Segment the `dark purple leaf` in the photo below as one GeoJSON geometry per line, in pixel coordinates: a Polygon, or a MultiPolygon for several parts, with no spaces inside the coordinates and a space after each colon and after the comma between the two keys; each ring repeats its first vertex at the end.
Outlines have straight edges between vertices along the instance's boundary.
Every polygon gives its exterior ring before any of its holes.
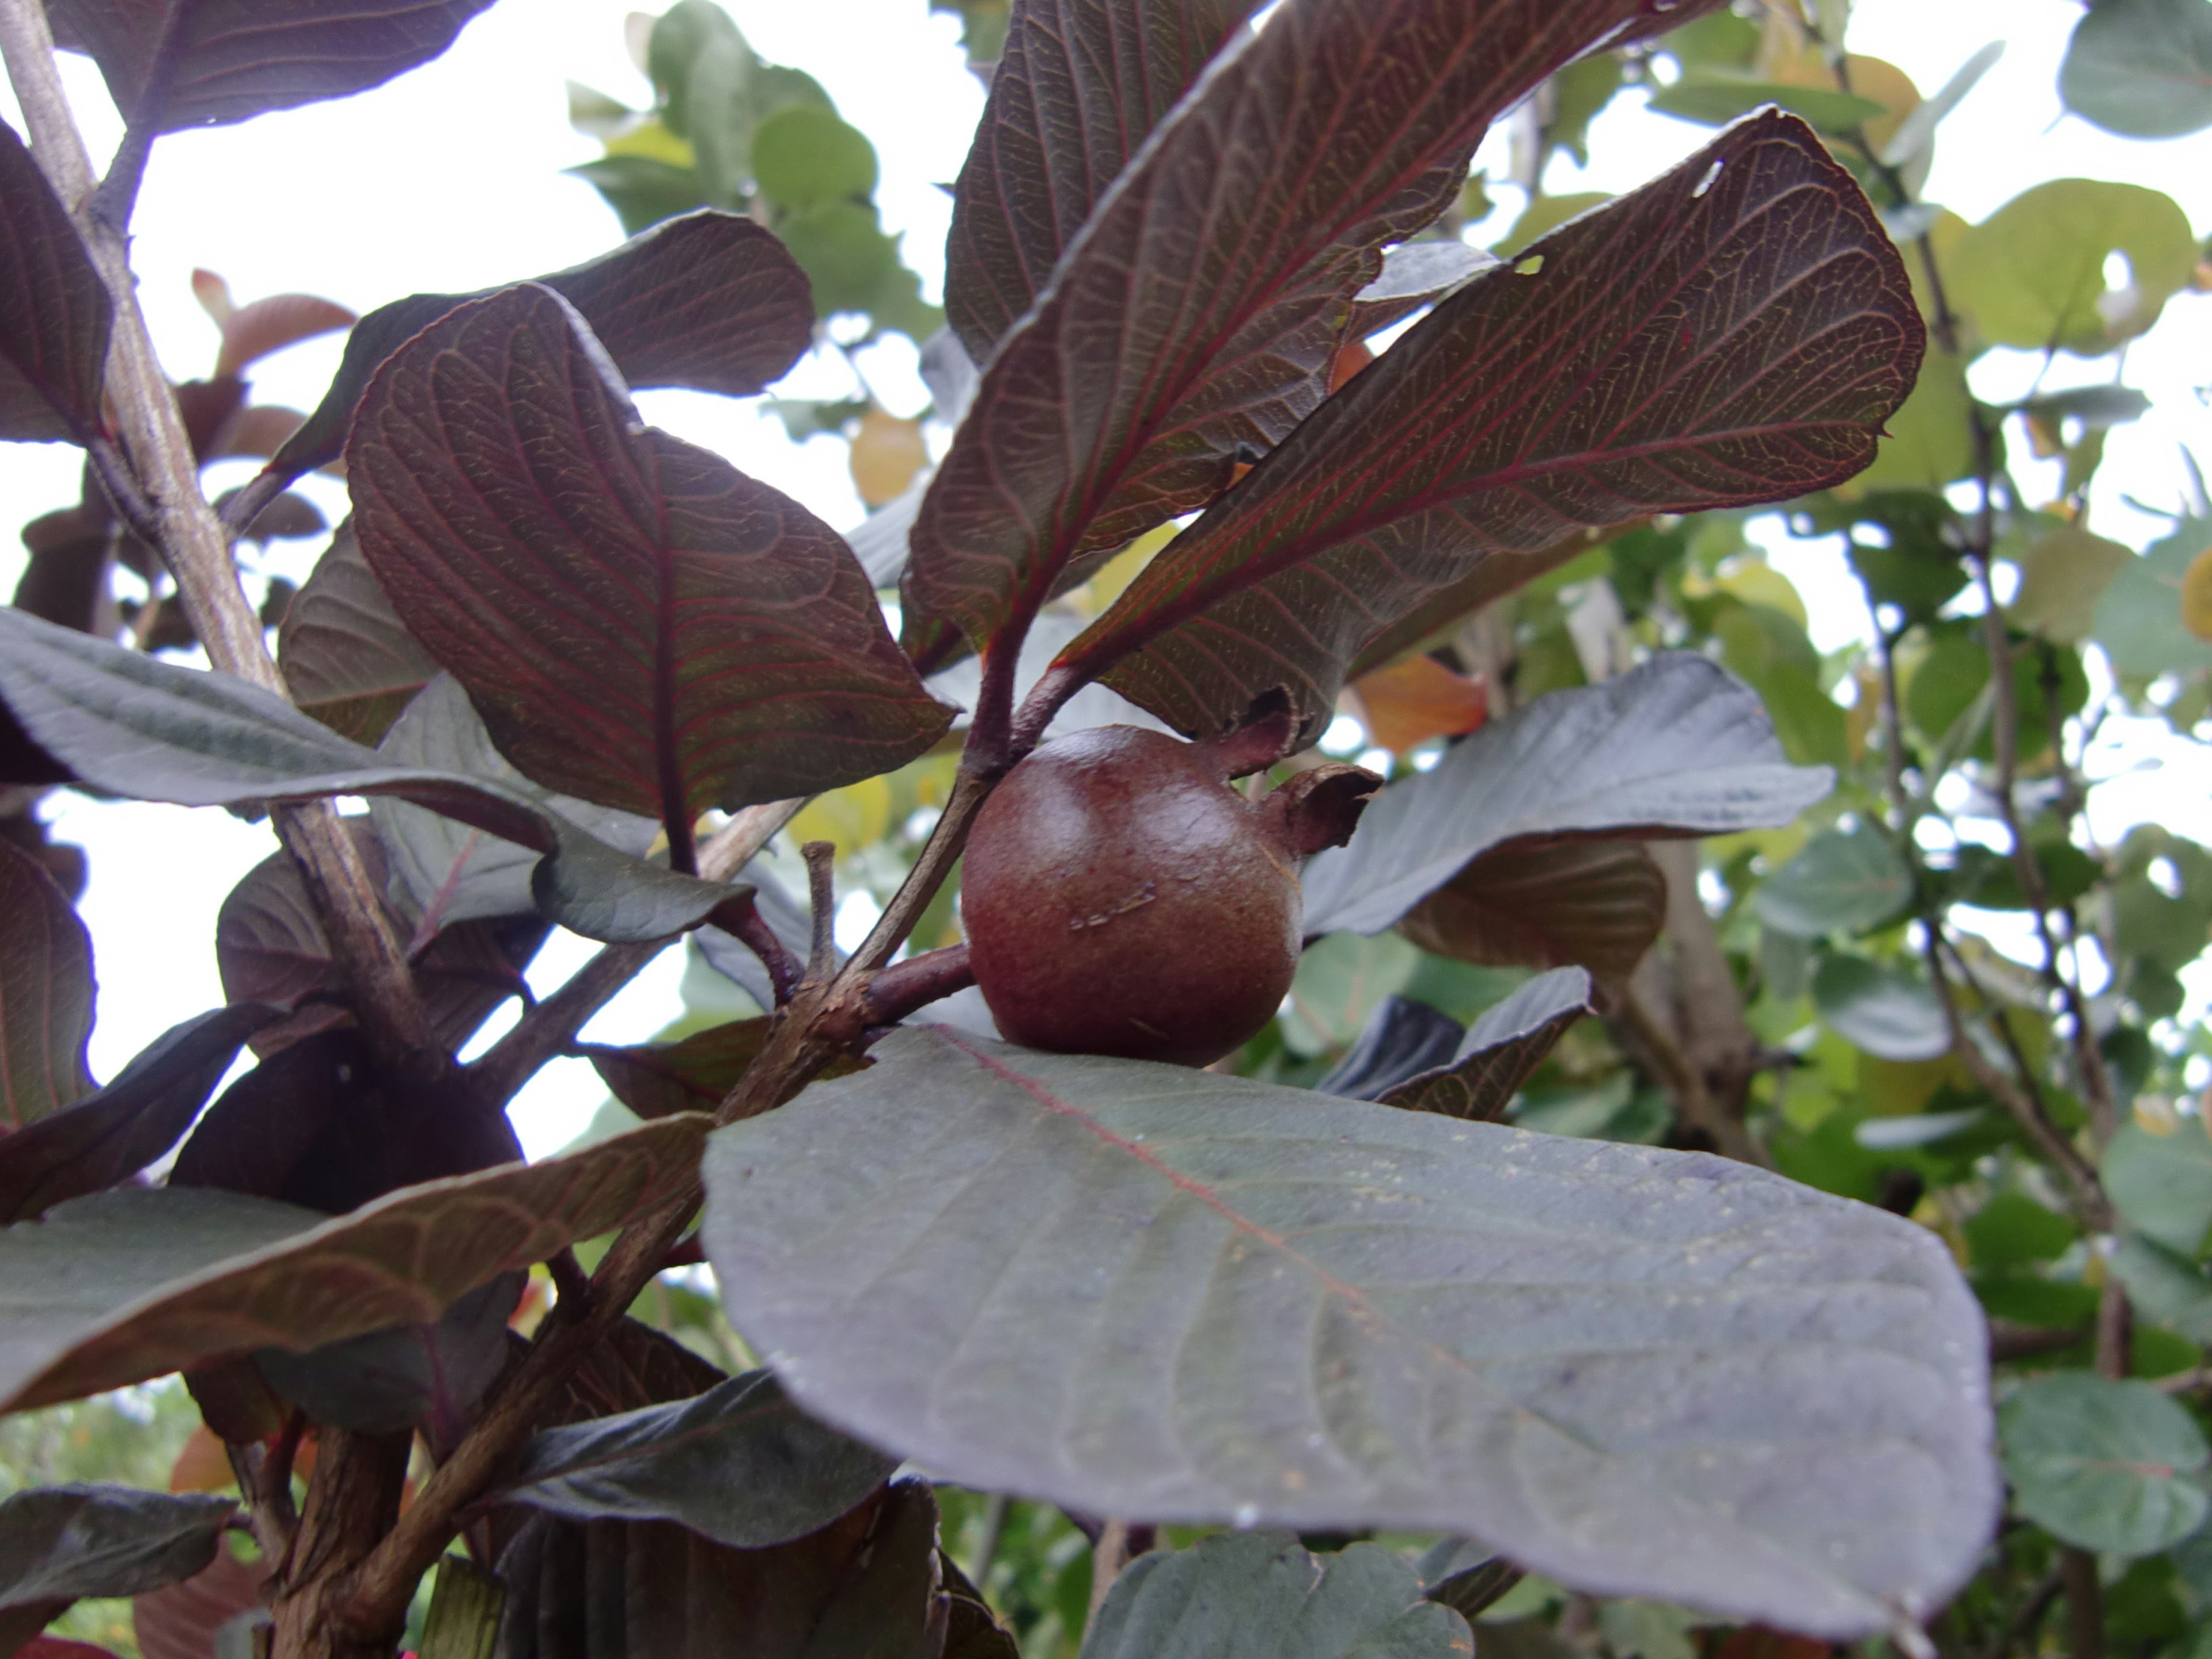
{"type": "Polygon", "coordinates": [[[235,1506],[230,1499],[210,1495],[158,1493],[118,1486],[71,1485],[18,1492],[0,1504],[0,1635],[14,1635],[20,1644],[76,1599],[130,1596],[178,1582],[199,1571],[211,1561],[235,1506]]]}
{"type": "Polygon", "coordinates": [[[727,1380],[690,1399],[543,1431],[525,1443],[504,1468],[493,1501],[517,1503],[573,1520],[674,1521],[720,1544],[751,1551],[802,1538],[854,1510],[888,1480],[899,1462],[814,1422],[790,1401],[769,1372],[754,1370],[727,1380]]]}
{"type": "Polygon", "coordinates": [[[1527,837],[1694,836],[1788,823],[1832,786],[1829,769],[1790,766],[1759,696],[1705,656],[1667,653],[1599,685],[1551,693],[1454,744],[1435,768],[1388,786],[1371,800],[1349,845],[1317,854],[1303,871],[1305,925],[1310,933],[1382,932],[1490,848],[1527,837]]]}
{"type": "Polygon", "coordinates": [[[82,439],[102,428],[100,405],[113,306],[65,209],[14,130],[0,122],[0,440],[82,439]]]}
{"type": "Polygon", "coordinates": [[[955,189],[952,225],[946,247],[946,322],[975,363],[981,364],[1045,289],[1063,252],[1142,143],[1258,2],[1251,0],[1022,0],[1013,9],[984,112],[955,189]]]}
{"type": "Polygon", "coordinates": [[[795,502],[701,450],[641,425],[617,376],[572,308],[549,289],[523,286],[459,308],[421,333],[380,370],[364,398],[347,454],[361,547],[410,630],[466,688],[501,750],[531,778],[562,793],[659,819],[679,841],[704,810],[812,793],[890,771],[927,749],[947,727],[952,713],[930,698],[890,636],[866,578],[839,537],[795,502]]]}
{"type": "Polygon", "coordinates": [[[302,1352],[265,1347],[252,1358],[270,1387],[317,1425],[386,1435],[425,1425],[434,1443],[453,1444],[466,1429],[470,1413],[501,1374],[507,1356],[507,1323],[527,1279],[520,1270],[500,1275],[460,1297],[434,1322],[371,1332],[302,1352]]]}
{"type": "Polygon", "coordinates": [[[375,744],[436,669],[436,665],[406,631],[361,554],[349,517],[339,524],[329,547],[289,606],[278,635],[278,661],[295,705],[343,736],[362,744],[375,744]]]}
{"type": "Polygon", "coordinates": [[[1267,689],[1290,689],[1309,732],[1327,721],[1346,667],[1377,633],[1500,553],[1529,561],[1568,544],[1577,530],[1644,515],[1776,501],[1841,483],[1870,462],[1883,423],[1912,386],[1925,337],[1898,252],[1856,185],[1797,118],[1772,111],[1741,123],[1654,184],[1543,238],[1516,263],[1477,276],[1351,383],[1152,564],[1054,668],[1069,685],[1103,675],[1109,684],[1187,733],[1213,729],[1267,689]]]}
{"type": "Polygon", "coordinates": [[[161,132],[239,122],[259,114],[364,91],[435,58],[491,0],[53,0],[50,9],[58,40],[94,58],[119,112],[161,132]],[[175,39],[168,39],[173,8],[186,8],[175,39]]]}
{"type": "Polygon", "coordinates": [[[875,1048],[876,1066],[712,1136],[702,1236],[732,1322],[810,1413],[951,1480],[1102,1514],[1235,1524],[1433,1530],[1476,1537],[1529,1569],[1599,1595],[1652,1595],[1841,1640],[1932,1612],[1975,1570],[2000,1510],[1982,1313],[1940,1237],[1902,1218],[1711,1156],[1536,1134],[1157,1064],[1015,1049],[930,1025],[894,1030],[875,1048]]]}
{"type": "Polygon", "coordinates": [[[43,1221],[0,1231],[0,1409],[20,1411],[146,1380],[210,1358],[276,1346],[309,1349],[393,1325],[427,1323],[479,1284],[667,1206],[690,1190],[707,1119],[666,1119],[561,1157],[408,1187],[337,1218],[236,1193],[197,1188],[119,1188],[58,1206],[43,1221]]]}
{"type": "MultiPolygon", "coordinates": [[[[228,896],[218,915],[216,946],[225,994],[233,1002],[267,1003],[297,1012],[294,1017],[255,1033],[255,1052],[270,1054],[308,1034],[348,1022],[342,1003],[344,977],[296,866],[282,850],[253,868],[228,896]]],[[[466,921],[439,931],[415,957],[416,982],[441,1041],[453,1049],[460,1047],[501,1004],[523,989],[522,974],[550,931],[550,923],[532,912],[521,917],[466,921]]],[[[343,821],[380,892],[388,889],[383,850],[368,818],[355,817],[343,821]]],[[[387,901],[387,918],[397,937],[405,940],[414,930],[413,917],[387,901]]]]}
{"type": "Polygon", "coordinates": [[[85,1054],[94,1018],[94,988],[91,941],[75,910],[37,860],[10,842],[0,839],[0,1132],[19,1130],[83,1097],[94,1088],[85,1054]]]}
{"type": "Polygon", "coordinates": [[[247,1560],[226,1545],[206,1568],[190,1579],[135,1597],[131,1613],[132,1628],[142,1659],[226,1659],[216,1644],[216,1632],[258,1606],[272,1565],[265,1559],[247,1560]]]}
{"type": "MultiPolygon", "coordinates": [[[[981,648],[1013,617],[1025,621],[1088,553],[1103,551],[1207,500],[1229,483],[1237,461],[1267,451],[1315,406],[1358,292],[1381,272],[1381,249],[1425,225],[1457,187],[1464,161],[1491,121],[1553,70],[1605,40],[1649,30],[1662,5],[1652,0],[1288,0],[1260,30],[1223,52],[1101,202],[1035,309],[1001,343],[916,522],[904,590],[910,618],[954,622],[981,648]]],[[[1704,0],[1665,8],[1672,21],[1706,7],[1704,0]]]]}
{"type": "Polygon", "coordinates": [[[766,1017],[720,1024],[674,1042],[620,1047],[587,1043],[580,1048],[614,1097],[639,1117],[648,1120],[685,1111],[713,1112],[761,1052],[772,1022],[766,1017]]]}
{"type": "Polygon", "coordinates": [[[304,340],[353,325],[357,319],[354,313],[330,301],[306,294],[290,293],[264,297],[234,309],[220,321],[222,342],[215,372],[217,378],[235,375],[262,358],[304,340]]]}
{"type": "Polygon", "coordinates": [[[735,1551],[668,1522],[569,1522],[543,1515],[531,1522],[500,1557],[497,1571],[508,1589],[498,1651],[502,1659],[936,1659],[950,1611],[937,1575],[937,1504],[928,1485],[904,1481],[813,1534],[771,1549],[735,1551]]]}
{"type": "Polygon", "coordinates": [[[0,1139],[0,1225],[33,1218],[52,1205],[114,1185],[156,1161],[181,1138],[248,1036],[276,1017],[275,1011],[256,1003],[217,1009],[174,1026],[139,1054],[103,1090],[0,1139]]]}
{"type": "Polygon", "coordinates": [[[1604,984],[1618,986],[1634,969],[1661,932],[1666,904],[1666,879],[1639,842],[1624,841],[1550,842],[1540,838],[1508,842],[1484,852],[1401,919],[1398,930],[1420,947],[1442,956],[1485,965],[1548,969],[1579,964],[1604,984]]]}
{"type": "Polygon", "coordinates": [[[1315,1087],[1320,1092],[1352,1098],[1373,1099],[1410,1078],[1450,1062],[1465,1032],[1459,1022],[1423,1003],[1392,994],[1378,1003],[1350,1051],[1315,1087]]]}
{"type": "Polygon", "coordinates": [[[588,937],[627,943],[665,939],[692,927],[746,889],[694,879],[606,847],[529,794],[489,778],[388,763],[382,756],[337,736],[278,696],[222,673],[185,669],[0,607],[0,695],[30,737],[89,785],[129,798],[204,805],[392,793],[545,854],[532,872],[532,892],[541,915],[588,937]]]}
{"type": "Polygon", "coordinates": [[[1580,969],[1565,968],[1539,976],[1484,1013],[1470,1028],[1449,1063],[1398,1084],[1376,1096],[1384,1104],[1472,1121],[1495,1121],[1570,1025],[1594,1011],[1590,977],[1580,969]]]}
{"type": "MultiPolygon", "coordinates": [[[[743,216],[704,210],[654,227],[597,259],[538,279],[578,308],[632,389],[677,386],[737,396],[757,394],[787,372],[810,344],[814,315],[809,281],[775,236],[743,216]]],[[[331,461],[341,453],[356,404],[376,368],[410,337],[479,294],[413,295],[370,312],[356,325],[332,385],[311,416],[272,457],[268,471],[289,478],[331,461]]]]}

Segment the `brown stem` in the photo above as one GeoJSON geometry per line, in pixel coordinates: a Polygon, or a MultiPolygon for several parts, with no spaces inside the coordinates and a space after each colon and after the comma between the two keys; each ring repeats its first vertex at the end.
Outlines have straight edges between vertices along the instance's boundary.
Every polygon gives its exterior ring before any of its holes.
{"type": "Polygon", "coordinates": [[[2132,1370],[2132,1314],[2126,1291],[2116,1275],[2108,1273],[2102,1288],[2096,1324],[2095,1364],[2099,1372],[2108,1378],[2124,1379],[2132,1370]]]}
{"type": "Polygon", "coordinates": [[[1092,1574],[1085,1632],[1086,1638],[1096,1624],[1100,1612],[1116,1579],[1127,1566],[1130,1558],[1129,1524],[1120,1517],[1105,1517],[1092,1552],[1092,1574]]]}
{"type": "MultiPolygon", "coordinates": [[[[228,537],[200,489],[197,462],[138,304],[125,235],[91,210],[94,184],[90,162],[63,93],[45,11],[34,0],[0,0],[0,51],[21,106],[38,164],[72,217],[112,301],[113,319],[105,386],[107,410],[136,491],[117,479],[112,489],[122,510],[143,501],[151,510],[152,540],[167,563],[194,630],[216,668],[282,696],[286,689],[266,648],[261,622],[240,587],[228,537]]],[[[417,1055],[441,1052],[398,939],[392,933],[374,884],[331,803],[278,808],[272,818],[319,909],[349,985],[355,1012],[380,1060],[403,1074],[417,1068],[417,1055]]]]}
{"type": "Polygon", "coordinates": [[[315,1656],[317,1659],[387,1659],[398,1624],[389,1632],[358,1631],[335,1616],[335,1595],[349,1564],[361,1560],[393,1524],[398,1511],[413,1437],[404,1433],[380,1436],[325,1428],[320,1435],[316,1473],[292,1552],[278,1568],[278,1584],[272,1604],[275,1653],[283,1656],[315,1656]]]}
{"type": "Polygon", "coordinates": [[[2069,1547],[2063,1551],[2060,1570],[2068,1607],[2069,1659],[2104,1659],[2104,1606],[2097,1558],[2092,1552],[2069,1547]]]}
{"type": "Polygon", "coordinates": [[[847,963],[838,981],[856,989],[863,976],[884,966],[904,941],[961,855],[974,817],[996,781],[963,761],[943,812],[912,870],[860,947],[847,963]]]}
{"type": "Polygon", "coordinates": [[[866,994],[871,1024],[894,1024],[907,1014],[975,983],[968,945],[963,943],[933,951],[894,963],[880,971],[867,985],[866,994]]]}
{"type": "Polygon", "coordinates": [[[811,951],[806,969],[808,978],[817,981],[826,979],[835,964],[835,844],[825,841],[813,841],[805,843],[800,850],[808,869],[811,931],[811,951]]]}
{"type": "Polygon", "coordinates": [[[805,969],[794,958],[750,899],[718,908],[714,922],[732,935],[755,954],[769,975],[774,1006],[779,1008],[787,1004],[805,975],[805,969]]]}

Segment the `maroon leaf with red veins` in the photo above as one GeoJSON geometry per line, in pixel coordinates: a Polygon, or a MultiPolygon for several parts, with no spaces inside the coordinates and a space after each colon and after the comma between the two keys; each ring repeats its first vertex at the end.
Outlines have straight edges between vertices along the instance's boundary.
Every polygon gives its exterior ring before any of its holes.
{"type": "Polygon", "coordinates": [[[79,438],[100,427],[102,379],[112,317],[112,301],[68,215],[29,151],[12,129],[0,122],[0,439],[30,441],[79,438]]]}
{"type": "Polygon", "coordinates": [[[1097,677],[1186,733],[1214,729],[1267,690],[1288,687],[1310,732],[1328,720],[1346,664],[1395,619],[1488,559],[1521,560],[1521,580],[1539,572],[1538,550],[1573,550],[1572,532],[1658,512],[1688,512],[1786,499],[1844,482],[1870,462],[1883,423],[1914,384],[1925,337],[1898,252],[1856,184],[1796,117],[1773,112],[1748,119],[1644,189],[1571,223],[1452,295],[1164,552],[1054,666],[1046,701],[1097,677]]]}
{"type": "Polygon", "coordinates": [[[0,1133],[21,1128],[90,1092],[94,1086],[84,1060],[93,1020],[94,993],[91,941],[70,902],[34,858],[0,841],[0,1133]]]}
{"type": "Polygon", "coordinates": [[[838,535],[795,502],[702,450],[642,425],[612,364],[572,307],[549,289],[527,284],[459,307],[417,335],[380,368],[363,399],[347,455],[361,550],[410,632],[465,687],[499,747],[523,772],[550,789],[662,820],[680,852],[702,811],[817,793],[891,770],[931,746],[953,714],[930,697],[889,635],[866,574],[838,535]]]}
{"type": "Polygon", "coordinates": [[[1099,203],[1033,311],[1002,343],[915,526],[905,592],[910,617],[952,619],[980,647],[1040,605],[1083,553],[1107,549],[1210,498],[1228,483],[1237,459],[1264,453],[1314,407],[1357,292],[1380,271],[1381,249],[1432,220],[1457,186],[1463,161],[1490,122],[1553,71],[1600,43],[1650,32],[1711,8],[1705,0],[1667,7],[1655,0],[1286,0],[1261,29],[1222,52],[1099,203]]]}
{"type": "Polygon", "coordinates": [[[982,363],[1045,287],[1062,252],[1136,149],[1255,5],[1257,0],[1024,0],[1014,9],[983,115],[956,187],[954,214],[946,250],[946,320],[975,363],[982,363]]]}

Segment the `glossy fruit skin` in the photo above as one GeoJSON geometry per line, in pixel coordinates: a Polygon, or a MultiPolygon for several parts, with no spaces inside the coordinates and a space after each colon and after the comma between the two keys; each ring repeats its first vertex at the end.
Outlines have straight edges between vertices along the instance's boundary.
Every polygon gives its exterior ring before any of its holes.
{"type": "Polygon", "coordinates": [[[1045,744],[1012,770],[979,812],[966,849],[960,903],[976,981],[1003,1036],[1023,1046],[1203,1066],[1232,1051],[1267,1024],[1288,989],[1300,951],[1302,909],[1295,864],[1200,749],[1155,732],[1109,726],[1045,744]]]}

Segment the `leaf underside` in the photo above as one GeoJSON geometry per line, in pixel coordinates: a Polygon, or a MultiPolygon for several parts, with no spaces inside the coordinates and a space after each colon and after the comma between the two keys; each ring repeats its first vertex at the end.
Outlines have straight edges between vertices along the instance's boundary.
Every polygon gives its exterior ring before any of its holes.
{"type": "Polygon", "coordinates": [[[1642,516],[1778,501],[1842,483],[1871,461],[1882,424],[1911,388],[1925,340],[1900,258],[1857,185],[1796,118],[1774,111],[1747,120],[1650,185],[1540,240],[1520,262],[1476,276],[1352,382],[1152,563],[1056,666],[1076,684],[1097,676],[1187,734],[1214,729],[1265,691],[1285,687],[1310,732],[1327,723],[1346,665],[1397,619],[1499,554],[1527,559],[1572,544],[1578,532],[1642,516]]]}
{"type": "Polygon", "coordinates": [[[1390,1087],[1377,1097],[1387,1105],[1475,1121],[1495,1121],[1571,1024],[1595,1011],[1590,978],[1583,969],[1565,967],[1540,975],[1484,1014],[1467,1032],[1450,1061],[1390,1087]]]}
{"type": "Polygon", "coordinates": [[[1657,1595],[1832,1638],[1865,1633],[1938,1604],[1970,1571],[1996,1514],[1982,1315],[1938,1239],[1906,1222],[1712,1157],[1534,1135],[1155,1065],[1034,1054],[928,1027],[888,1038],[873,1068],[712,1138],[704,1238],[733,1322],[811,1412],[955,1480],[1101,1513],[1203,1521],[1441,1529],[1476,1537],[1529,1567],[1598,1594],[1657,1595]]]}
{"type": "Polygon", "coordinates": [[[85,1062],[94,1018],[94,991],[91,938],[69,901],[35,859],[11,843],[0,840],[0,1132],[21,1129],[80,1098],[94,1087],[85,1062]]]}
{"type": "Polygon", "coordinates": [[[1031,312],[1000,343],[917,518],[903,592],[916,624],[951,620],[981,649],[1014,617],[1027,620],[1085,553],[1109,549],[1208,500],[1227,484],[1238,460],[1266,453],[1316,407],[1357,293],[1380,272],[1382,247],[1426,225],[1459,188],[1466,158],[1489,123],[1548,74],[1603,39],[1650,22],[1649,0],[1298,0],[1219,54],[1099,203],[1031,312]]]}
{"type": "Polygon", "coordinates": [[[59,1206],[43,1221],[0,1231],[0,1410],[23,1410],[145,1380],[210,1358],[270,1346],[308,1349],[393,1325],[428,1323],[477,1285],[665,1205],[686,1188],[706,1118],[669,1118],[568,1156],[406,1188],[352,1213],[334,1218],[237,1194],[186,1188],[120,1188],[59,1206]]]}
{"type": "Polygon", "coordinates": [[[399,622],[360,550],[349,516],[335,529],[331,544],[288,607],[279,631],[277,658],[293,701],[301,709],[353,741],[374,745],[438,667],[399,622]]]}
{"type": "Polygon", "coordinates": [[[839,537],[799,506],[706,452],[640,425],[621,381],[572,308],[550,289],[525,286],[459,307],[420,333],[377,373],[356,420],[347,461],[362,550],[408,629],[466,688],[501,750],[534,781],[568,794],[685,828],[703,811],[816,793],[889,771],[929,747],[951,717],[926,693],[886,631],[868,580],[839,537]]]}
{"type": "Polygon", "coordinates": [[[1454,878],[1431,894],[1398,922],[1399,931],[1421,948],[1439,955],[1486,965],[1550,969],[1571,964],[1586,968],[1601,981],[1617,984],[1631,974],[1659,935],[1667,897],[1665,877],[1640,843],[1625,841],[1553,842],[1533,838],[1495,847],[1474,859],[1454,878]]]}

